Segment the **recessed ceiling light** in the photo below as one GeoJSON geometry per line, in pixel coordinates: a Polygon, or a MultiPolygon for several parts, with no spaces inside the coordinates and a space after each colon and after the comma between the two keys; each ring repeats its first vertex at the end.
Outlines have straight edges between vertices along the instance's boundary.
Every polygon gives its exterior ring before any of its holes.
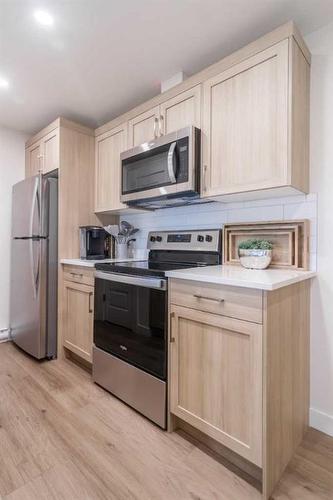
{"type": "Polygon", "coordinates": [[[0,77],[0,89],[8,89],[9,87],[9,81],[4,78],[0,77]]]}
{"type": "Polygon", "coordinates": [[[44,10],[38,10],[34,12],[34,17],[36,21],[40,24],[44,26],[49,26],[53,25],[54,21],[53,17],[46,11],[44,10]]]}

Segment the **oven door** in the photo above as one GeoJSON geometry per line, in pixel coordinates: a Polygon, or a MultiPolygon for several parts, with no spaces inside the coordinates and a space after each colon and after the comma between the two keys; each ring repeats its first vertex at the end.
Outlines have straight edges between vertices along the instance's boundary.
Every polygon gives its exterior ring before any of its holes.
{"type": "Polygon", "coordinates": [[[95,346],[161,379],[166,381],[167,345],[167,303],[166,280],[154,278],[135,277],[113,273],[107,273],[95,271],[94,341],[95,346]]]}
{"type": "Polygon", "coordinates": [[[122,190],[121,201],[130,203],[136,200],[155,198],[165,195],[174,195],[178,193],[197,192],[198,186],[196,173],[199,169],[200,155],[198,148],[200,144],[200,131],[193,127],[189,127],[141,145],[121,154],[122,174],[122,190]]]}

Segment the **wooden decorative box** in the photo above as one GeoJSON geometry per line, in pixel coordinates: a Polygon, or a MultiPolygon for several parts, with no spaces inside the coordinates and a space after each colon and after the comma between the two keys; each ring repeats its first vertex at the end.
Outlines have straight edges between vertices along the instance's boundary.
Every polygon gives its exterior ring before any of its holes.
{"type": "Polygon", "coordinates": [[[281,268],[292,268],[298,270],[309,270],[309,220],[293,220],[291,221],[258,222],[248,223],[237,223],[224,225],[223,236],[223,263],[240,265],[238,254],[238,247],[241,242],[250,239],[266,239],[273,243],[273,255],[270,267],[281,268]]]}

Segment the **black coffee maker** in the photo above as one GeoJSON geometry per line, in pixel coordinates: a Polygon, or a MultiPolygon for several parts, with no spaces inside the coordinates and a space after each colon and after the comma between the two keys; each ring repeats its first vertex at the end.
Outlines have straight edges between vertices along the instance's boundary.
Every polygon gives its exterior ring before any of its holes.
{"type": "Polygon", "coordinates": [[[111,257],[111,240],[110,236],[102,227],[96,226],[80,226],[80,258],[90,260],[99,260],[109,258],[111,257]]]}

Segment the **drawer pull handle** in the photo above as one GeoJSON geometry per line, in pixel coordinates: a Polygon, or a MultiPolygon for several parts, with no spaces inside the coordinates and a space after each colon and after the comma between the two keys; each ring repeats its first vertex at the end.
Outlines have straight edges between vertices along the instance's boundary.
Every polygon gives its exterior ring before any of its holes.
{"type": "Polygon", "coordinates": [[[223,303],[224,301],[224,299],[222,298],[218,298],[208,297],[196,294],[194,294],[194,297],[200,300],[200,299],[214,301],[214,302],[223,303]]]}
{"type": "Polygon", "coordinates": [[[83,276],[83,274],[78,273],[70,272],[71,275],[75,277],[76,276],[82,278],[83,276]]]}

